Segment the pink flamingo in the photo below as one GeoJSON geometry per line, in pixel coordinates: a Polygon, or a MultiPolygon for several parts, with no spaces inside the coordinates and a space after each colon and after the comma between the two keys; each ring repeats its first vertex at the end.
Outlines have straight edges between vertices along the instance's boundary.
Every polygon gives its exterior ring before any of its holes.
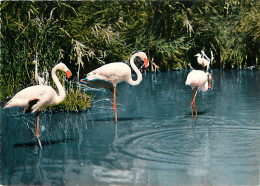
{"type": "Polygon", "coordinates": [[[52,78],[58,89],[58,95],[56,92],[51,86],[45,85],[37,85],[28,87],[22,90],[15,95],[11,100],[7,102],[5,106],[6,108],[13,107],[25,107],[24,113],[31,113],[29,112],[35,113],[36,117],[36,125],[35,136],[37,137],[38,143],[40,148],[42,148],[41,143],[39,138],[38,127],[38,119],[39,109],[44,106],[53,105],[59,104],[59,103],[63,101],[66,95],[64,87],[60,83],[58,77],[57,79],[56,71],[59,70],[66,72],[67,78],[70,78],[72,74],[65,64],[61,63],[58,63],[52,70],[52,78]]]}
{"type": "Polygon", "coordinates": [[[185,85],[189,85],[192,87],[193,93],[193,97],[191,103],[192,113],[192,117],[194,120],[193,113],[193,108],[195,104],[196,116],[196,120],[197,118],[197,110],[196,97],[198,89],[203,90],[201,91],[206,91],[209,89],[211,89],[211,86],[212,78],[209,72],[205,72],[200,70],[193,70],[188,74],[185,85]]]}
{"type": "Polygon", "coordinates": [[[113,86],[113,106],[115,118],[115,123],[117,123],[116,104],[116,85],[121,82],[124,81],[132,85],[138,85],[142,80],[142,75],[141,73],[136,66],[134,62],[135,57],[140,57],[144,62],[145,69],[149,64],[149,62],[147,57],[145,53],[143,52],[136,52],[131,56],[130,60],[130,64],[133,69],[137,75],[137,80],[134,81],[131,76],[131,69],[127,64],[120,62],[116,62],[107,64],[100,67],[88,73],[86,78],[79,80],[82,82],[87,82],[89,81],[98,79],[110,82],[113,86]]]}

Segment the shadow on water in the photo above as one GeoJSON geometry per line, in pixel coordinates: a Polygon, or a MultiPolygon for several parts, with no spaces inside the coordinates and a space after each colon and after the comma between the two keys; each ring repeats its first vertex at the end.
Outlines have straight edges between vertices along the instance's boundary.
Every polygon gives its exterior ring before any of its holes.
{"type": "MultiPolygon", "coordinates": [[[[63,139],[61,140],[55,140],[45,141],[41,141],[42,146],[51,145],[63,143],[70,143],[68,142],[72,141],[76,139],[63,139]]],[[[38,142],[26,142],[28,143],[24,143],[14,144],[15,149],[16,148],[21,147],[27,147],[38,146],[38,142]]]]}
{"type": "Polygon", "coordinates": [[[98,91],[95,95],[95,99],[90,110],[78,113],[41,113],[39,119],[41,140],[44,144],[42,151],[38,148],[34,134],[35,126],[35,115],[18,115],[23,111],[18,109],[1,109],[1,154],[0,158],[1,168],[1,185],[30,185],[34,184],[41,185],[166,185],[172,183],[179,185],[259,185],[260,127],[260,71],[230,71],[212,70],[213,84],[213,90],[205,92],[198,91],[196,100],[198,107],[198,120],[192,121],[190,103],[192,96],[192,91],[190,87],[185,85],[185,79],[189,71],[185,70],[171,72],[143,74],[143,79],[139,86],[130,86],[125,83],[117,85],[117,108],[118,122],[115,126],[112,104],[113,94],[109,91],[98,91]]]}
{"type": "MultiPolygon", "coordinates": [[[[143,117],[130,117],[132,118],[128,117],[118,117],[117,120],[120,121],[134,121],[135,120],[136,121],[146,119],[143,117]]],[[[113,118],[102,118],[98,119],[88,120],[89,121],[94,121],[92,122],[97,121],[115,121],[115,120],[114,116],[113,118]]]]}
{"type": "MultiPolygon", "coordinates": [[[[202,111],[198,111],[197,113],[198,117],[200,115],[204,115],[209,112],[209,110],[206,110],[202,111]]],[[[185,117],[189,117],[192,116],[192,112],[188,113],[187,114],[186,112],[185,117]]],[[[194,110],[193,114],[196,118],[196,113],[194,110]]]]}

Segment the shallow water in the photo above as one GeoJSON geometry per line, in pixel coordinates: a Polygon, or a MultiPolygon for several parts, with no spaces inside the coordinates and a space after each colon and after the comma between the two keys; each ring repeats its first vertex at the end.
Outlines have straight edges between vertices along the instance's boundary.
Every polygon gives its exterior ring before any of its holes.
{"type": "Polygon", "coordinates": [[[123,83],[117,86],[117,103],[118,125],[114,124],[114,115],[112,107],[112,93],[108,91],[101,91],[96,94],[92,108],[88,111],[77,113],[40,113],[40,133],[43,146],[42,152],[38,149],[34,135],[34,116],[30,114],[24,115],[21,109],[1,109],[1,184],[31,184],[98,185],[102,184],[153,185],[259,185],[260,161],[260,71],[254,71],[238,70],[230,71],[212,70],[213,89],[206,92],[197,93],[198,115],[198,120],[192,120],[190,105],[192,94],[191,88],[185,85],[185,80],[189,70],[180,70],[171,72],[143,74],[143,80],[140,85],[133,87],[123,83]]]}

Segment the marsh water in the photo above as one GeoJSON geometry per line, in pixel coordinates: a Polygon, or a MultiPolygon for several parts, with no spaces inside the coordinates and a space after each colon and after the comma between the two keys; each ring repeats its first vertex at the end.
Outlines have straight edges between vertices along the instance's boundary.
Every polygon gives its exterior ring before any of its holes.
{"type": "Polygon", "coordinates": [[[186,185],[259,185],[260,168],[260,71],[254,70],[212,70],[213,84],[213,89],[206,92],[198,92],[197,96],[198,114],[198,120],[192,120],[190,103],[192,98],[192,89],[184,84],[189,70],[180,70],[178,71],[143,74],[143,80],[140,85],[134,87],[124,83],[119,84],[117,88],[117,108],[118,122],[115,126],[112,104],[112,93],[108,90],[101,89],[97,90],[93,89],[95,94],[91,108],[87,111],[76,113],[65,112],[55,113],[41,113],[39,117],[41,138],[43,145],[43,150],[38,149],[34,135],[34,114],[22,114],[22,109],[15,108],[9,109],[1,109],[1,184],[8,185],[26,184],[67,185],[186,185]]]}

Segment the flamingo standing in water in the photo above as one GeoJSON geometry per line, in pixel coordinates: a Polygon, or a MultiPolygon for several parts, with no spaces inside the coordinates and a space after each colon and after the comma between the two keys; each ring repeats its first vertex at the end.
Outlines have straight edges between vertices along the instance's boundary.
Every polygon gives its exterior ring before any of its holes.
{"type": "Polygon", "coordinates": [[[198,89],[203,90],[201,91],[206,91],[209,89],[211,89],[211,86],[212,78],[209,72],[205,72],[201,70],[193,70],[188,74],[185,85],[189,85],[192,87],[193,93],[193,97],[191,103],[192,113],[192,117],[194,120],[193,111],[194,106],[195,104],[196,116],[196,120],[197,118],[197,110],[196,97],[198,89]]]}
{"type": "Polygon", "coordinates": [[[115,118],[115,123],[117,123],[116,104],[116,85],[121,82],[124,81],[132,85],[138,85],[142,80],[142,75],[141,73],[136,66],[134,62],[135,57],[140,57],[144,62],[145,69],[149,64],[149,62],[147,57],[145,53],[143,52],[137,52],[133,54],[132,55],[130,59],[130,64],[133,69],[137,75],[137,80],[134,81],[131,76],[131,69],[127,64],[120,62],[116,62],[107,64],[100,67],[95,70],[94,70],[87,74],[87,78],[81,79],[81,82],[86,82],[97,79],[107,81],[113,84],[113,106],[115,118]]]}
{"type": "Polygon", "coordinates": [[[7,102],[5,106],[6,108],[13,107],[25,107],[24,113],[31,113],[29,112],[35,113],[36,117],[36,127],[35,134],[37,138],[38,142],[40,148],[42,148],[41,143],[39,138],[38,127],[38,119],[39,109],[43,106],[54,105],[58,104],[63,101],[66,95],[65,90],[61,83],[60,83],[58,77],[57,79],[56,71],[59,70],[66,72],[67,78],[70,78],[72,74],[65,64],[61,63],[58,63],[52,70],[52,78],[58,89],[58,95],[56,92],[51,86],[45,85],[37,85],[28,87],[22,90],[15,95],[11,100],[7,102]]]}

